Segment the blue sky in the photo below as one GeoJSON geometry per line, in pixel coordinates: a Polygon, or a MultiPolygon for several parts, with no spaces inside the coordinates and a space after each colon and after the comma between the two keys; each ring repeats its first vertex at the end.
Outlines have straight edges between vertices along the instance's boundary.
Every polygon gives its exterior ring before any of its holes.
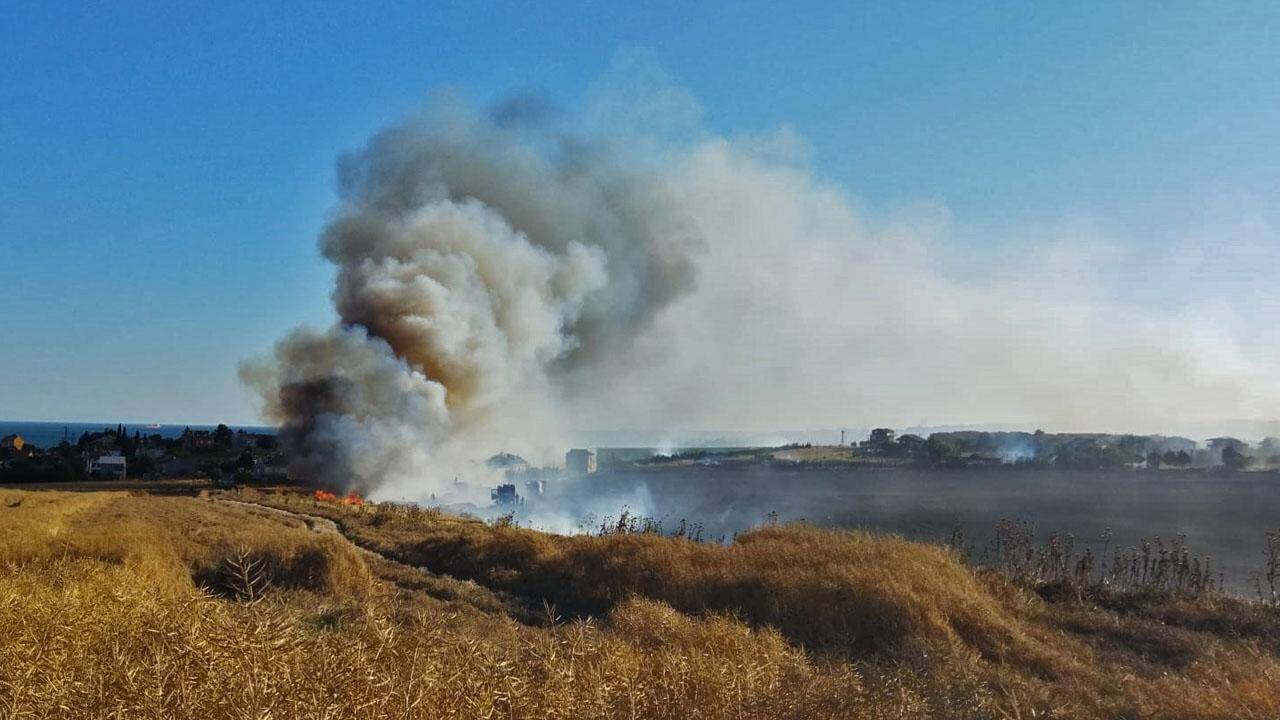
{"type": "Polygon", "coordinates": [[[808,142],[815,171],[879,214],[924,203],[946,207],[957,244],[1004,242],[1026,224],[1084,220],[1153,249],[1210,216],[1243,208],[1270,224],[1280,197],[1280,12],[1272,3],[866,3],[833,9],[826,3],[706,3],[271,3],[66,3],[9,1],[0,13],[0,313],[0,419],[253,422],[250,398],[235,379],[238,361],[262,352],[296,323],[327,324],[330,272],[315,252],[315,238],[333,202],[333,161],[377,130],[416,110],[437,88],[452,87],[480,102],[527,90],[574,108],[621,47],[644,49],[701,102],[709,131],[729,135],[791,128],[808,142]]]}

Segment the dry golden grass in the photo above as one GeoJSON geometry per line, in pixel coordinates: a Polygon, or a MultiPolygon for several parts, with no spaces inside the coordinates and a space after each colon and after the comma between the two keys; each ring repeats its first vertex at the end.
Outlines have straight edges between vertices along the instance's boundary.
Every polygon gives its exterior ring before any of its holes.
{"type": "Polygon", "coordinates": [[[722,547],[642,535],[566,538],[426,513],[380,508],[347,508],[286,496],[240,497],[335,520],[345,535],[380,554],[363,552],[321,524],[261,508],[208,499],[0,491],[0,718],[1170,718],[1280,718],[1280,674],[1269,611],[1242,604],[1147,600],[1113,608],[1047,603],[996,575],[974,574],[945,549],[880,536],[793,527],[765,528],[722,547]]]}
{"type": "Polygon", "coordinates": [[[0,564],[24,564],[55,559],[94,559],[110,564],[141,567],[153,577],[152,585],[181,590],[195,584],[221,594],[237,590],[227,586],[231,560],[252,562],[258,581],[276,586],[305,588],[341,595],[357,595],[368,591],[370,576],[356,549],[340,537],[313,532],[302,522],[285,518],[267,509],[179,497],[132,496],[124,493],[64,493],[0,491],[0,564]]]}
{"type": "Polygon", "coordinates": [[[291,596],[249,606],[197,596],[179,604],[147,587],[133,569],[60,560],[34,574],[31,569],[9,576],[0,599],[0,620],[24,622],[0,644],[0,712],[12,717],[282,718],[685,717],[688,707],[707,709],[707,717],[831,717],[838,709],[831,700],[857,691],[855,675],[822,675],[775,634],[752,632],[728,620],[699,622],[639,601],[617,609],[611,619],[630,627],[663,622],[674,638],[644,649],[613,632],[582,623],[547,629],[525,628],[510,622],[464,621],[431,607],[379,598],[361,606],[313,604],[291,596]],[[717,652],[702,650],[713,639],[717,652]]]}

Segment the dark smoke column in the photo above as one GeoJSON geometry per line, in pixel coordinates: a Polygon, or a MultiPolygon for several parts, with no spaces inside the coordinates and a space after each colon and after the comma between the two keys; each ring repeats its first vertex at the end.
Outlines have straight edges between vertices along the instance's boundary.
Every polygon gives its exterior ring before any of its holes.
{"type": "Polygon", "coordinates": [[[422,120],[378,134],[364,150],[339,162],[340,205],[320,240],[321,251],[338,269],[333,301],[341,322],[325,333],[299,329],[278,343],[272,360],[245,365],[241,375],[262,394],[267,417],[280,425],[296,476],[318,485],[369,492],[389,482],[414,488],[424,495],[443,487],[473,458],[516,442],[555,442],[560,426],[561,385],[570,374],[612,362],[663,307],[690,290],[696,277],[691,255],[701,246],[672,198],[660,168],[635,169],[592,142],[539,128],[502,126],[458,106],[443,105],[422,120]]]}

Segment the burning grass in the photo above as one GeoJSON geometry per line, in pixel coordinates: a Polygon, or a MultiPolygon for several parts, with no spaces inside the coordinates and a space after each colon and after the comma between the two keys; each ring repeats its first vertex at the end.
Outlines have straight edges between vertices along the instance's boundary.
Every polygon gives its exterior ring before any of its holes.
{"type": "Polygon", "coordinates": [[[362,506],[365,504],[363,498],[355,492],[351,492],[346,495],[341,497],[334,493],[323,489],[316,489],[312,496],[315,501],[337,503],[349,506],[362,506]]]}
{"type": "Polygon", "coordinates": [[[333,520],[347,537],[380,554],[363,553],[317,520],[215,500],[17,492],[0,497],[0,717],[399,718],[605,718],[1040,717],[1273,718],[1280,714],[1280,680],[1275,609],[1214,596],[1149,592],[1112,605],[1090,599],[1048,600],[1002,573],[971,570],[953,550],[874,535],[782,526],[756,530],[726,547],[640,533],[566,538],[411,509],[296,496],[241,497],[333,520]]]}

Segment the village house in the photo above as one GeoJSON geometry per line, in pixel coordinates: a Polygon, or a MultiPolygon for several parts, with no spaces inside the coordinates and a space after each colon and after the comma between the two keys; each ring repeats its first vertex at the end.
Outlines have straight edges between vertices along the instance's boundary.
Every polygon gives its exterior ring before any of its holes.
{"type": "Polygon", "coordinates": [[[258,433],[253,433],[240,429],[235,432],[232,436],[232,449],[239,451],[255,447],[269,447],[275,439],[273,435],[258,433]]]}
{"type": "Polygon", "coordinates": [[[530,467],[528,462],[523,458],[517,455],[505,452],[501,452],[492,456],[486,460],[486,466],[491,469],[504,471],[508,475],[520,474],[528,471],[530,467]]]}
{"type": "Polygon", "coordinates": [[[572,449],[566,453],[565,465],[569,474],[578,475],[585,475],[595,473],[597,469],[597,457],[594,451],[586,449],[572,449]]]}
{"type": "Polygon", "coordinates": [[[220,449],[212,431],[198,430],[192,430],[188,428],[185,430],[180,439],[184,450],[188,452],[194,452],[215,450],[220,449]]]}
{"type": "Polygon", "coordinates": [[[94,457],[88,463],[86,469],[90,476],[96,478],[105,478],[123,480],[127,479],[127,465],[126,458],[118,453],[113,453],[94,457]]]}
{"type": "Polygon", "coordinates": [[[284,457],[280,455],[275,455],[256,462],[251,472],[254,480],[261,482],[285,482],[289,479],[287,463],[284,457]]]}

